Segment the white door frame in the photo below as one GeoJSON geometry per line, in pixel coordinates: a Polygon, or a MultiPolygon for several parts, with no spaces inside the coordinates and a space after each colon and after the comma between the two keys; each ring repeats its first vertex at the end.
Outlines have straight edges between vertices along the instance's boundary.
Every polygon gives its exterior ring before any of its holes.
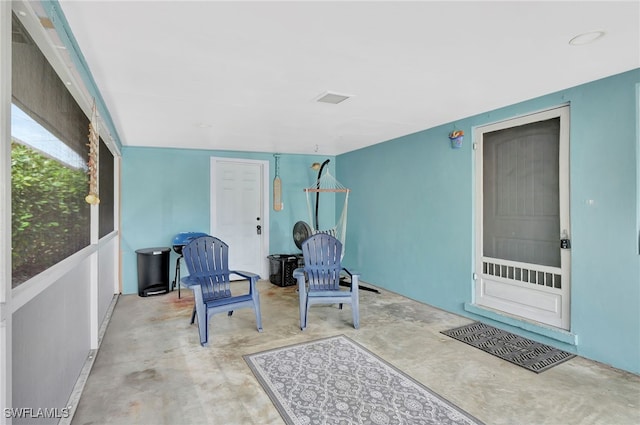
{"type": "Polygon", "coordinates": [[[269,161],[227,157],[218,157],[212,156],[210,160],[210,226],[209,233],[213,235],[215,234],[214,226],[217,221],[217,212],[215,203],[217,186],[216,175],[214,171],[217,164],[223,162],[230,162],[244,164],[260,165],[262,169],[261,180],[260,184],[262,196],[261,203],[261,217],[262,235],[260,248],[262,261],[260,271],[249,270],[252,272],[256,272],[260,274],[261,279],[268,279],[269,273],[269,264],[268,260],[270,235],[269,214],[270,209],[268,200],[270,195],[268,181],[269,181],[270,165],[269,161]]]}
{"type": "MultiPolygon", "coordinates": [[[[12,314],[11,253],[11,127],[11,50],[12,2],[0,2],[0,127],[0,236],[0,288],[0,377],[0,408],[4,409],[12,406],[12,314]]],[[[6,418],[3,410],[0,415],[0,424],[12,424],[11,418],[6,418]]]]}
{"type": "Polygon", "coordinates": [[[482,137],[483,133],[509,128],[554,118],[560,118],[559,169],[560,232],[566,229],[569,239],[571,234],[570,217],[569,149],[570,118],[570,109],[567,104],[523,116],[474,128],[475,170],[475,195],[476,199],[475,224],[475,274],[474,303],[480,306],[488,307],[508,314],[515,315],[525,320],[531,320],[570,331],[571,265],[571,249],[560,249],[561,267],[557,268],[534,265],[535,269],[528,270],[529,264],[483,257],[483,148],[482,137]],[[510,271],[520,267],[522,273],[541,272],[545,274],[560,274],[562,285],[561,290],[510,279],[510,271]],[[517,291],[527,291],[525,298],[533,300],[532,304],[538,304],[540,309],[519,303],[517,291]],[[501,272],[485,273],[482,266],[486,264],[492,268],[498,267],[507,271],[507,277],[501,272]]]}

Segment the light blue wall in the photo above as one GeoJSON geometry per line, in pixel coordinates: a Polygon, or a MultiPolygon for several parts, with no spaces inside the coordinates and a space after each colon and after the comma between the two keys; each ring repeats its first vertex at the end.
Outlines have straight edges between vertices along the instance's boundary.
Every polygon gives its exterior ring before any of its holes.
{"type": "MultiPolygon", "coordinates": [[[[473,173],[472,128],[568,103],[571,107],[570,161],[572,244],[572,292],[571,331],[578,336],[578,346],[543,340],[580,355],[640,374],[640,257],[638,253],[638,151],[638,106],[636,86],[640,80],[640,69],[629,72],[458,121],[338,156],[337,161],[337,178],[352,190],[349,209],[348,246],[344,261],[349,267],[361,271],[363,280],[440,308],[476,319],[480,318],[465,310],[463,304],[472,302],[474,177],[473,173]],[[457,150],[451,149],[447,135],[455,127],[465,131],[464,147],[457,150]]],[[[540,340],[540,338],[513,327],[514,332],[540,340]]]]}
{"type": "MultiPolygon", "coordinates": [[[[172,238],[179,232],[194,231],[210,232],[210,157],[215,156],[270,161],[270,198],[266,203],[272,207],[272,181],[275,175],[275,159],[273,154],[219,151],[125,147],[122,151],[121,225],[122,233],[121,240],[123,293],[137,293],[137,249],[153,247],[171,247],[172,238]]],[[[300,252],[293,242],[292,233],[293,224],[300,220],[309,221],[305,194],[302,189],[311,186],[317,178],[317,172],[309,168],[312,163],[331,159],[328,168],[333,174],[335,161],[330,157],[311,155],[281,155],[279,161],[279,173],[282,180],[284,209],[279,212],[270,210],[270,254],[300,252]]],[[[321,206],[320,221],[325,222],[333,220],[331,216],[333,205],[332,200],[326,199],[327,204],[321,206]]],[[[174,278],[176,255],[172,250],[170,280],[174,278]]]]}
{"type": "MultiPolygon", "coordinates": [[[[345,265],[362,273],[363,280],[426,303],[474,319],[482,319],[464,308],[465,303],[472,303],[474,178],[471,136],[474,127],[569,103],[571,107],[571,150],[572,294],[571,331],[578,336],[578,344],[574,346],[501,324],[503,328],[631,372],[640,373],[640,257],[638,253],[638,103],[635,86],[640,82],[640,69],[444,125],[332,158],[329,170],[346,186],[351,188],[345,265]],[[454,126],[466,133],[463,149],[451,150],[447,136],[454,126]]],[[[124,147],[122,161],[122,245],[124,293],[137,292],[136,249],[155,246],[169,246],[174,235],[181,231],[209,229],[209,162],[212,155],[270,161],[270,180],[275,174],[274,154],[124,147]]],[[[303,188],[314,183],[317,173],[308,167],[313,162],[322,162],[326,156],[281,155],[280,166],[285,207],[282,212],[270,211],[270,253],[299,253],[292,241],[291,230],[297,220],[309,221],[303,188]]],[[[173,277],[175,256],[172,252],[170,273],[173,277]]],[[[321,214],[321,223],[332,220],[321,214]]],[[[335,205],[337,215],[342,205],[335,205]]]]}
{"type": "MultiPolygon", "coordinates": [[[[572,332],[578,336],[578,346],[560,348],[640,374],[640,261],[638,253],[640,218],[640,106],[640,69],[627,73],[566,90],[509,107],[456,121],[455,126],[467,134],[463,149],[450,150],[447,135],[454,127],[452,123],[337,157],[329,167],[342,183],[352,188],[345,265],[362,272],[364,280],[455,313],[478,318],[464,309],[465,303],[471,303],[473,260],[473,166],[470,136],[473,127],[571,102],[571,171],[572,269],[572,332]],[[596,201],[590,206],[585,202],[590,199],[596,201]]],[[[123,147],[122,151],[121,228],[123,287],[125,293],[137,293],[135,249],[154,246],[168,246],[177,231],[209,229],[209,159],[211,155],[270,160],[273,177],[273,154],[123,147]]],[[[281,161],[285,208],[283,212],[270,212],[270,253],[298,252],[291,239],[291,228],[298,219],[308,221],[305,198],[300,189],[314,183],[316,174],[307,168],[312,161],[322,162],[326,157],[284,155],[281,161]]],[[[119,137],[57,1],[43,3],[86,83],[119,148],[119,137]]],[[[176,259],[172,252],[171,273],[176,259]]],[[[331,221],[321,216],[321,222],[331,221]]]]}

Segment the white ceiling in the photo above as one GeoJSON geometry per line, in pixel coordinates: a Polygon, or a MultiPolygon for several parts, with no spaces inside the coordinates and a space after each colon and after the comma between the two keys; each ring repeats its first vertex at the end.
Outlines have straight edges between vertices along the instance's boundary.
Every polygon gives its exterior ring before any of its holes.
{"type": "Polygon", "coordinates": [[[60,0],[61,6],[111,114],[123,145],[336,155],[635,68],[640,67],[640,2],[574,1],[566,2],[354,1],[317,2],[301,1],[96,1],[60,0]],[[590,45],[572,46],[567,43],[575,35],[594,30],[606,30],[606,35],[590,45]],[[315,102],[325,91],[354,96],[337,105],[315,102]]]}

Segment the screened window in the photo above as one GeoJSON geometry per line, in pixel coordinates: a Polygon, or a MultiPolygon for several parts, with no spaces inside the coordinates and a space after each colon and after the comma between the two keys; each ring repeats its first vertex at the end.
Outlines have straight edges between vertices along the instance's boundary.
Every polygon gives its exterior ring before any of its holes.
{"type": "Polygon", "coordinates": [[[114,157],[101,138],[99,152],[99,196],[100,200],[99,215],[99,237],[101,238],[114,231],[114,157]]]}
{"type": "Polygon", "coordinates": [[[486,133],[483,137],[483,173],[483,256],[556,267],[560,266],[559,150],[560,118],[551,119],[486,133]]]}
{"type": "Polygon", "coordinates": [[[87,160],[88,156],[87,140],[89,121],[56,73],[14,14],[12,24],[12,113],[11,124],[12,146],[11,162],[12,190],[12,288],[20,284],[88,245],[90,241],[90,206],[84,200],[88,190],[87,160]]]}

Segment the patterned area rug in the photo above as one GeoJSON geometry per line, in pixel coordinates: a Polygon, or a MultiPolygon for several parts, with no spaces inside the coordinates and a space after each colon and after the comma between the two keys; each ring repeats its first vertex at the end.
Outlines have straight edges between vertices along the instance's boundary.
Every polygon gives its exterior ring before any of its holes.
{"type": "Polygon", "coordinates": [[[441,332],[446,335],[529,370],[534,372],[539,373],[575,357],[575,355],[513,334],[480,322],[475,322],[468,325],[441,332]]]}
{"type": "Polygon", "coordinates": [[[287,424],[472,424],[483,424],[476,419],[345,336],[341,335],[297,345],[279,348],[245,356],[245,360],[287,424]]]}

